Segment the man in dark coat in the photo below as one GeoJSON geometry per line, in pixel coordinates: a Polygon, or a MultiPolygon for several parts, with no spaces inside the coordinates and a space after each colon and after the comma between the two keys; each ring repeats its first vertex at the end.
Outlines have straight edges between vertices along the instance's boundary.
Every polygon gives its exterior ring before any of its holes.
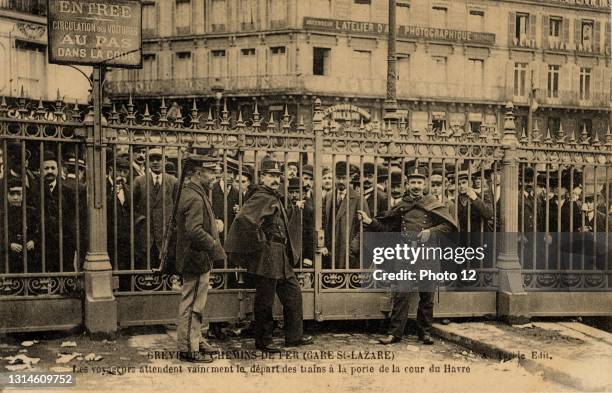
{"type": "Polygon", "coordinates": [[[219,238],[220,227],[217,223],[208,197],[208,193],[220,166],[219,159],[215,157],[193,154],[187,158],[185,168],[189,181],[184,187],[179,203],[176,220],[177,224],[176,264],[177,271],[183,276],[183,281],[177,329],[178,350],[181,354],[181,360],[196,362],[211,362],[213,358],[204,356],[206,352],[211,352],[214,348],[203,339],[201,332],[201,327],[203,320],[203,314],[206,303],[210,277],[210,271],[215,260],[225,261],[226,257],[219,238]]]}
{"type": "MultiPolygon", "coordinates": [[[[367,226],[367,230],[378,232],[400,232],[408,235],[417,234],[419,241],[430,246],[437,241],[438,235],[457,231],[457,226],[447,207],[435,197],[431,195],[425,195],[427,167],[413,167],[408,172],[408,191],[401,202],[388,211],[373,219],[364,211],[358,212],[359,219],[367,226]]],[[[417,325],[419,338],[427,345],[433,344],[430,332],[433,321],[433,285],[428,283],[419,283],[419,300],[417,312],[417,325]]],[[[403,336],[408,317],[409,307],[409,291],[404,289],[395,292],[394,296],[389,335],[379,341],[383,344],[388,344],[399,342],[403,336]]]]}
{"type": "Polygon", "coordinates": [[[479,194],[471,186],[468,171],[459,171],[457,175],[458,183],[457,187],[458,195],[456,205],[458,220],[460,231],[465,233],[472,232],[485,232],[493,230],[492,226],[493,218],[492,200],[488,200],[489,193],[479,194]]]}
{"type": "Polygon", "coordinates": [[[76,236],[82,236],[75,229],[76,195],[74,187],[64,185],[59,174],[59,168],[57,159],[54,153],[50,151],[45,151],[43,157],[42,175],[44,182],[43,200],[38,202],[44,205],[42,216],[44,220],[44,231],[40,231],[44,238],[44,242],[41,241],[41,248],[44,244],[44,257],[45,269],[50,272],[69,271],[75,271],[74,265],[76,236]]]}
{"type": "MultiPolygon", "coordinates": [[[[323,220],[325,241],[324,260],[324,268],[342,269],[359,267],[358,250],[351,246],[359,243],[360,224],[356,213],[361,207],[360,195],[346,183],[349,175],[349,166],[351,174],[357,173],[357,168],[342,161],[336,164],[336,173],[335,190],[326,194],[323,199],[323,220]]],[[[363,201],[363,209],[370,213],[367,204],[363,201]]]]}
{"type": "Polygon", "coordinates": [[[22,182],[12,177],[7,183],[6,212],[4,201],[0,201],[0,227],[4,228],[5,220],[8,226],[0,239],[0,272],[5,273],[41,272],[40,262],[37,257],[39,245],[38,230],[39,226],[36,217],[35,209],[31,206],[27,206],[23,198],[23,189],[22,182]],[[8,254],[8,271],[4,271],[6,254],[8,254]],[[26,215],[26,222],[23,221],[23,212],[24,208],[26,215]],[[24,256],[26,259],[27,272],[24,268],[24,256]]]}
{"type": "MultiPolygon", "coordinates": [[[[172,211],[178,181],[174,176],[163,173],[162,156],[162,149],[155,148],[149,151],[149,163],[150,169],[146,175],[137,177],[134,181],[133,190],[133,197],[135,214],[146,217],[144,228],[135,245],[137,252],[135,264],[135,269],[148,269],[152,266],[157,266],[165,235],[166,226],[172,211]],[[151,266],[147,265],[147,249],[149,253],[151,266]],[[147,238],[147,225],[149,229],[149,238],[147,238]]],[[[171,247],[168,257],[169,267],[174,263],[174,251],[171,247]]]]}
{"type": "Polygon", "coordinates": [[[297,257],[298,265],[301,261],[303,267],[312,267],[312,262],[314,255],[314,227],[313,223],[314,211],[311,203],[306,199],[302,199],[306,193],[300,191],[300,182],[298,177],[289,179],[288,184],[288,201],[289,205],[287,208],[288,224],[289,230],[292,234],[291,239],[295,239],[296,243],[293,247],[300,252],[297,257]]]}
{"type": "Polygon", "coordinates": [[[363,166],[363,172],[364,176],[363,183],[363,195],[367,203],[369,211],[374,215],[384,212],[389,209],[388,208],[387,194],[377,186],[377,178],[381,171],[381,167],[378,168],[378,173],[375,177],[375,164],[367,161],[363,166]]]}
{"type": "MultiPolygon", "coordinates": [[[[107,184],[107,240],[109,256],[114,269],[123,270],[131,270],[131,234],[132,230],[130,202],[130,189],[128,183],[130,164],[129,160],[124,157],[118,157],[115,163],[116,172],[114,172],[112,160],[107,162],[108,169],[107,184]]],[[[141,229],[144,221],[144,216],[135,215],[134,220],[134,238],[139,237],[139,229],[141,229]]]]}
{"type": "Polygon", "coordinates": [[[225,243],[225,248],[230,257],[236,257],[246,262],[248,272],[253,275],[253,280],[256,290],[254,304],[255,326],[254,332],[256,348],[266,352],[277,353],[282,351],[272,342],[273,324],[273,304],[276,293],[283,307],[286,346],[306,345],[312,343],[312,338],[303,335],[303,314],[301,290],[293,270],[299,250],[295,248],[296,241],[289,230],[287,214],[281,196],[278,191],[281,177],[280,163],[267,156],[261,163],[261,185],[246,202],[232,225],[225,243]]]}

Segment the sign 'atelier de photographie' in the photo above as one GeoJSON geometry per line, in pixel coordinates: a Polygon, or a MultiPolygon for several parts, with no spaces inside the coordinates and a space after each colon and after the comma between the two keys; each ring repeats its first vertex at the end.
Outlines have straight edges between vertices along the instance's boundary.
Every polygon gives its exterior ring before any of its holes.
{"type": "MultiPolygon", "coordinates": [[[[419,39],[461,42],[476,44],[491,45],[495,45],[495,34],[489,33],[427,27],[409,26],[398,26],[397,34],[398,38],[419,39]]],[[[388,25],[384,23],[329,19],[306,17],[304,19],[304,28],[311,30],[318,30],[349,34],[384,35],[388,35],[388,25]]]]}
{"type": "Polygon", "coordinates": [[[68,64],[122,66],[123,67],[141,67],[141,3],[136,0],[49,0],[48,7],[49,59],[51,63],[68,64]]]}

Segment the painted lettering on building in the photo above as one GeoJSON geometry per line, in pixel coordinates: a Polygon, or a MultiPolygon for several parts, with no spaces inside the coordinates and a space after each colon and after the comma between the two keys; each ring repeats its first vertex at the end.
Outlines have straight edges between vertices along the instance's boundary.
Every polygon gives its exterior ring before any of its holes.
{"type": "Polygon", "coordinates": [[[369,122],[371,118],[370,113],[364,109],[350,104],[338,104],[340,105],[335,105],[328,108],[323,111],[324,117],[336,122],[358,122],[362,120],[365,122],[369,122]]]}
{"type": "MultiPolygon", "coordinates": [[[[397,34],[398,38],[409,38],[446,41],[491,45],[495,44],[495,34],[491,33],[465,31],[461,30],[433,28],[427,27],[405,26],[398,26],[398,30],[397,34]]],[[[350,21],[346,20],[340,20],[304,17],[304,28],[314,30],[332,31],[337,33],[356,34],[379,35],[384,35],[388,34],[388,25],[383,23],[350,21]]]]}
{"type": "Polygon", "coordinates": [[[48,21],[49,43],[49,62],[61,64],[103,65],[118,67],[141,67],[141,3],[137,0],[106,0],[102,1],[80,0],[49,0],[48,21]]]}

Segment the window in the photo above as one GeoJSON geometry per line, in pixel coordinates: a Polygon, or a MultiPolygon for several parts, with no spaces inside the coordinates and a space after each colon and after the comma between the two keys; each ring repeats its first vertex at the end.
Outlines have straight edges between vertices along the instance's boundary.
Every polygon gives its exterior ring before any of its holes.
{"type": "Polygon", "coordinates": [[[240,10],[239,15],[241,26],[241,30],[252,30],[256,29],[257,13],[257,4],[256,0],[240,0],[240,10]]]}
{"type": "Polygon", "coordinates": [[[370,16],[371,10],[371,0],[353,0],[351,11],[351,19],[358,21],[370,21],[371,15],[370,16]]]}
{"type": "Polygon", "coordinates": [[[175,69],[175,75],[177,75],[179,79],[190,79],[192,76],[192,60],[190,52],[176,52],[175,69]]]}
{"type": "Polygon", "coordinates": [[[371,79],[371,51],[358,50],[354,50],[352,56],[352,67],[354,77],[358,78],[371,79]]]}
{"type": "Polygon", "coordinates": [[[476,32],[484,32],[484,12],[479,10],[470,10],[468,20],[468,30],[476,32]]]}
{"type": "Polygon", "coordinates": [[[483,85],[484,73],[484,61],[481,59],[468,59],[468,71],[467,75],[469,83],[474,86],[478,86],[479,87],[483,85]]]}
{"type": "Polygon", "coordinates": [[[441,82],[447,82],[447,58],[439,56],[432,57],[433,63],[433,68],[434,80],[441,82]]]}
{"type": "Polygon", "coordinates": [[[271,58],[269,62],[269,75],[284,75],[287,73],[287,69],[286,46],[280,46],[278,47],[271,47],[270,52],[271,58]]]}
{"type": "Polygon", "coordinates": [[[446,17],[447,19],[447,8],[445,7],[439,7],[436,6],[432,7],[432,27],[440,28],[442,29],[446,28],[447,24],[446,17]]]}
{"type": "Polygon", "coordinates": [[[226,54],[225,50],[211,50],[211,76],[217,78],[222,77],[226,75],[226,54]]]}
{"type": "Polygon", "coordinates": [[[410,4],[406,2],[398,1],[396,4],[396,19],[397,25],[409,25],[410,21],[410,4]]]}
{"type": "Polygon", "coordinates": [[[253,76],[257,75],[257,61],[256,52],[255,48],[244,48],[246,49],[241,49],[241,53],[238,70],[239,75],[244,76],[253,76]]]}
{"type": "Polygon", "coordinates": [[[432,121],[432,127],[435,131],[439,132],[443,130],[446,130],[446,120],[442,118],[434,118],[432,121]]]}
{"type": "Polygon", "coordinates": [[[399,81],[400,85],[407,86],[410,80],[410,56],[407,54],[397,54],[397,78],[399,81]]]}
{"type": "Polygon", "coordinates": [[[46,46],[18,40],[15,43],[17,54],[17,69],[18,85],[23,86],[26,95],[35,96],[40,95],[40,92],[45,90],[46,46]]]}
{"type": "Polygon", "coordinates": [[[226,17],[226,0],[212,0],[210,18],[211,22],[211,26],[212,32],[221,32],[225,31],[226,17]]]}
{"type": "Polygon", "coordinates": [[[556,44],[560,43],[561,39],[562,23],[562,18],[556,17],[551,17],[549,20],[549,29],[548,36],[549,44],[556,44]]]}
{"type": "Polygon", "coordinates": [[[593,21],[585,20],[582,21],[581,34],[581,42],[583,46],[583,48],[587,49],[591,49],[593,45],[593,21]]]}
{"type": "Polygon", "coordinates": [[[560,65],[548,65],[548,98],[558,98],[559,92],[559,73],[560,65]]]}
{"type": "Polygon", "coordinates": [[[270,22],[270,28],[282,28],[286,26],[286,17],[287,19],[286,10],[286,0],[269,0],[270,10],[269,16],[270,22]]]}
{"type": "Polygon", "coordinates": [[[558,136],[560,128],[560,118],[558,117],[549,117],[548,120],[547,128],[551,133],[551,135],[558,136]]]}
{"type": "Polygon", "coordinates": [[[142,23],[143,35],[148,35],[153,34],[156,30],[157,23],[156,16],[156,4],[153,2],[146,2],[148,3],[143,3],[142,8],[142,23]]]}
{"type": "Polygon", "coordinates": [[[143,54],[143,66],[141,76],[142,74],[142,79],[147,80],[154,80],[158,79],[157,77],[157,73],[156,54],[143,54]]]}
{"type": "Polygon", "coordinates": [[[480,121],[469,121],[469,124],[471,132],[478,133],[480,133],[480,128],[482,124],[482,122],[480,121]]]}
{"type": "Polygon", "coordinates": [[[580,100],[587,100],[591,99],[590,93],[591,75],[591,68],[580,67],[580,100]]]}
{"type": "Polygon", "coordinates": [[[529,14],[523,13],[516,13],[516,25],[515,36],[520,43],[521,43],[527,40],[529,29],[529,14]]]}
{"type": "Polygon", "coordinates": [[[527,67],[527,63],[515,63],[514,76],[514,96],[521,97],[526,97],[526,83],[527,67]]]}
{"type": "Polygon", "coordinates": [[[313,75],[329,75],[330,69],[330,59],[331,49],[327,48],[319,48],[315,47],[313,50],[313,75]]]}
{"type": "Polygon", "coordinates": [[[191,18],[191,4],[190,0],[176,0],[176,28],[178,34],[190,34],[191,18]]]}

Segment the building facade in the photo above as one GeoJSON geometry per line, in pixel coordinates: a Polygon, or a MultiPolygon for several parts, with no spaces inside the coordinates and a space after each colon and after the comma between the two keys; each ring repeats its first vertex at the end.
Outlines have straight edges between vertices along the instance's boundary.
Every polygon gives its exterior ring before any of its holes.
{"type": "MultiPolygon", "coordinates": [[[[195,100],[218,109],[225,101],[230,109],[252,110],[254,97],[264,118],[279,120],[287,103],[292,119],[309,124],[313,97],[321,97],[329,120],[371,122],[381,118],[386,89],[388,1],[380,0],[145,0],[143,4],[143,68],[139,70],[115,70],[109,73],[108,93],[122,99],[131,94],[138,100],[162,96],[175,100],[195,100]]],[[[512,100],[517,107],[517,124],[520,129],[527,128],[529,108],[533,109],[533,125],[543,133],[576,130],[606,134],[609,122],[611,85],[609,0],[499,0],[397,0],[398,41],[397,46],[398,93],[399,107],[407,111],[407,120],[411,128],[466,129],[477,131],[484,126],[502,128],[504,103],[512,100]]]]}
{"type": "MultiPolygon", "coordinates": [[[[62,98],[68,103],[87,103],[89,84],[86,78],[73,68],[48,63],[47,52],[47,29],[46,25],[47,0],[0,0],[0,96],[9,97],[18,97],[22,92],[25,97],[52,101],[56,99],[58,88],[61,92],[62,98]]],[[[88,67],[81,67],[82,72],[89,75],[92,70],[88,67]]]]}

